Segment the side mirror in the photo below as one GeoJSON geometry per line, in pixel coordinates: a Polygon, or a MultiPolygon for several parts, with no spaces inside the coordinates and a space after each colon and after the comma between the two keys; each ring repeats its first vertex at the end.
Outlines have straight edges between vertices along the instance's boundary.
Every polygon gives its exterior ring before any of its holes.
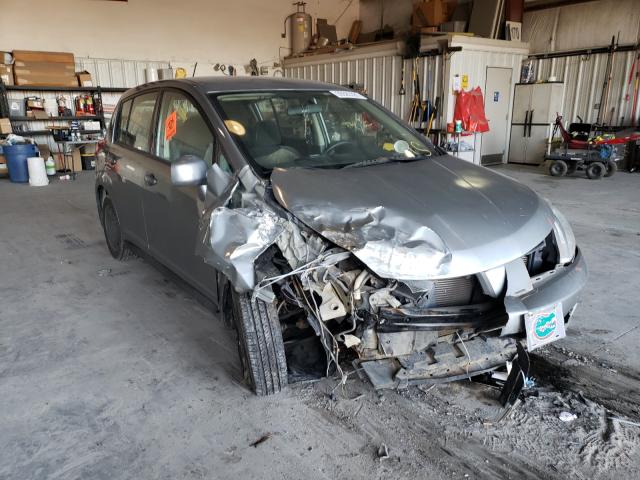
{"type": "Polygon", "coordinates": [[[184,155],[177,161],[171,164],[171,180],[173,185],[178,186],[193,186],[202,185],[205,181],[207,174],[207,166],[204,160],[196,156],[190,155],[184,155]]]}
{"type": "Polygon", "coordinates": [[[209,169],[206,174],[207,183],[208,189],[214,196],[219,197],[224,193],[233,181],[233,177],[228,173],[221,169],[217,163],[214,163],[209,169]]]}

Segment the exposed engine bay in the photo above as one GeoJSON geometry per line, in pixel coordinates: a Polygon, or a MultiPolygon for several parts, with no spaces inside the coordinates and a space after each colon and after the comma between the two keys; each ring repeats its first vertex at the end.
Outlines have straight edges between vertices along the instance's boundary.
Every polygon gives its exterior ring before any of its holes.
{"type": "MultiPolygon", "coordinates": [[[[230,191],[225,204],[213,203],[206,208],[198,247],[202,256],[226,276],[237,292],[251,292],[252,297],[274,305],[278,313],[285,345],[305,356],[295,344],[306,345],[313,339],[322,346],[327,361],[323,362],[326,373],[337,372],[346,381],[341,365],[342,359],[355,359],[376,388],[402,387],[414,383],[450,381],[484,373],[504,365],[515,356],[518,343],[525,337],[521,296],[533,291],[535,282],[543,282],[559,270],[560,254],[551,225],[546,239],[526,254],[504,265],[481,273],[434,279],[391,279],[380,276],[354,252],[339,246],[326,235],[320,235],[281,206],[270,191],[244,193],[237,182],[230,191]]],[[[401,248],[412,244],[410,239],[401,248]]]]}

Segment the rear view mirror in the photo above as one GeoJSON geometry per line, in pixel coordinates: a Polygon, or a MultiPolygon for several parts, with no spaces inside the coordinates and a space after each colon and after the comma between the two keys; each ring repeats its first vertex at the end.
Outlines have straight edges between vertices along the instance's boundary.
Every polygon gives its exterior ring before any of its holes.
{"type": "Polygon", "coordinates": [[[178,161],[171,164],[171,180],[173,185],[178,186],[193,186],[202,185],[205,181],[207,173],[207,166],[204,160],[196,156],[190,155],[183,155],[178,161]]]}
{"type": "Polygon", "coordinates": [[[289,116],[298,115],[303,115],[319,113],[322,111],[322,106],[315,104],[306,104],[308,105],[297,106],[288,108],[287,113],[289,116]]]}
{"type": "Polygon", "coordinates": [[[206,174],[208,190],[216,197],[220,197],[226,190],[233,181],[233,177],[229,174],[220,168],[218,164],[214,163],[210,169],[208,170],[206,174]]]}

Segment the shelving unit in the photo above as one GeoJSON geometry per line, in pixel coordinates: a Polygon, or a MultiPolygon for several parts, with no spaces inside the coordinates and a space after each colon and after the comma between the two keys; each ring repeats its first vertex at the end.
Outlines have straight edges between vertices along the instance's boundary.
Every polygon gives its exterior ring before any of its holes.
{"type": "MultiPolygon", "coordinates": [[[[95,120],[99,121],[102,129],[104,129],[106,124],[105,121],[102,96],[103,93],[122,93],[128,90],[128,88],[111,87],[69,87],[47,86],[27,86],[5,85],[0,81],[0,118],[9,118],[12,124],[24,122],[51,122],[74,121],[86,121],[95,120]],[[24,116],[11,116],[8,105],[8,97],[7,92],[11,91],[32,92],[36,93],[41,92],[70,93],[92,93],[101,109],[94,115],[76,115],[59,117],[36,118],[24,116]]],[[[25,132],[32,136],[38,136],[51,135],[51,130],[33,130],[25,132]]],[[[85,131],[82,133],[99,133],[101,130],[95,131],[85,131]]]]}
{"type": "Polygon", "coordinates": [[[5,85],[5,89],[8,91],[30,91],[53,92],[95,92],[99,90],[103,93],[122,93],[130,89],[129,88],[111,87],[66,87],[44,86],[36,87],[38,86],[27,86],[5,85]]]}

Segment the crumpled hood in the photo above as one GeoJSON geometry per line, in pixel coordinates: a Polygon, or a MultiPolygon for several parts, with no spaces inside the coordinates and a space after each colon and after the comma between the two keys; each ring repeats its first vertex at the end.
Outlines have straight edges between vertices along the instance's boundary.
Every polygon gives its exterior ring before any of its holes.
{"type": "Polygon", "coordinates": [[[271,178],[274,194],[279,203],[305,224],[334,243],[352,252],[380,277],[404,280],[422,280],[455,277],[478,273],[507,263],[525,254],[543,240],[551,230],[554,217],[547,203],[526,186],[490,170],[451,156],[441,156],[412,162],[384,164],[360,168],[342,169],[274,169],[271,178]]]}

